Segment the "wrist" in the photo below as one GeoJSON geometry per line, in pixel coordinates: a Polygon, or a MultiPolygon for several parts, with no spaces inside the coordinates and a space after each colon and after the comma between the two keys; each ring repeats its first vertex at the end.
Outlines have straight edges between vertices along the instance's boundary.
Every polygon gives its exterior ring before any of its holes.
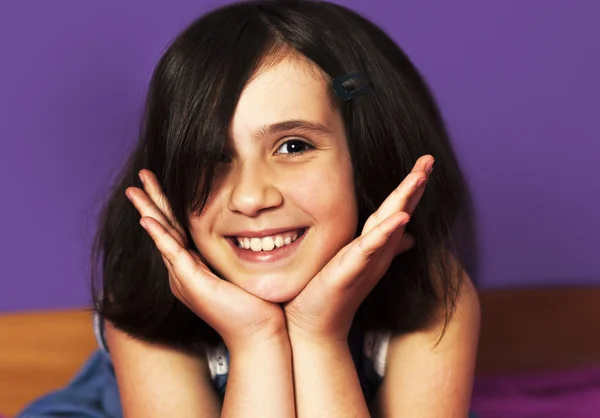
{"type": "Polygon", "coordinates": [[[226,392],[221,416],[295,417],[292,353],[289,340],[285,332],[269,335],[268,338],[257,338],[242,341],[229,347],[230,351],[230,365],[226,392]]]}
{"type": "Polygon", "coordinates": [[[289,332],[288,332],[290,344],[293,350],[296,351],[300,349],[305,350],[311,350],[326,352],[339,352],[339,350],[345,350],[349,349],[347,337],[347,334],[341,334],[327,333],[329,334],[312,333],[297,329],[290,328],[289,332]]]}
{"type": "Polygon", "coordinates": [[[289,352],[291,347],[289,337],[286,328],[282,328],[270,332],[260,333],[256,333],[249,337],[228,342],[225,342],[231,355],[241,356],[249,354],[265,352],[289,352]]]}

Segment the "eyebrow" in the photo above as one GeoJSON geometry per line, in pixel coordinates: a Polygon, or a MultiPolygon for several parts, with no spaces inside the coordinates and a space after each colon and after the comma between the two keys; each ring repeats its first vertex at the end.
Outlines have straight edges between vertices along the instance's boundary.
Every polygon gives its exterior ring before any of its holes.
{"type": "Polygon", "coordinates": [[[257,130],[253,135],[254,139],[258,139],[261,137],[294,130],[316,134],[332,134],[331,130],[324,125],[319,123],[305,120],[294,119],[284,121],[269,125],[266,125],[257,130]]]}

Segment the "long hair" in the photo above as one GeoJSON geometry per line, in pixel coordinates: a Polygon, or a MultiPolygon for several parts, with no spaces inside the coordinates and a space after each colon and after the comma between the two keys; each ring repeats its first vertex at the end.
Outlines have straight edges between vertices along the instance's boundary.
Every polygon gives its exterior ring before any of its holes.
{"type": "Polygon", "coordinates": [[[330,79],[356,71],[365,74],[371,86],[368,92],[347,102],[339,102],[353,165],[359,217],[358,232],[368,217],[402,181],[420,156],[431,153],[436,160],[435,168],[421,200],[406,230],[416,237],[417,246],[394,259],[388,271],[358,310],[352,327],[359,329],[378,329],[401,333],[425,327],[442,305],[451,314],[458,292],[461,265],[453,262],[463,248],[475,248],[470,196],[439,111],[425,82],[404,52],[376,25],[345,7],[324,2],[301,0],[254,0],[225,6],[200,17],[178,35],[157,64],[150,83],[138,142],[128,159],[103,209],[93,251],[92,288],[97,312],[127,333],[145,340],[185,348],[204,342],[216,342],[219,338],[216,332],[174,297],[169,287],[167,270],[153,242],[138,224],[140,216],[123,193],[128,186],[142,187],[136,173],[143,168],[154,171],[178,220],[187,230],[189,214],[201,212],[206,203],[215,179],[215,173],[235,108],[244,87],[266,62],[288,51],[308,59],[330,79]]]}

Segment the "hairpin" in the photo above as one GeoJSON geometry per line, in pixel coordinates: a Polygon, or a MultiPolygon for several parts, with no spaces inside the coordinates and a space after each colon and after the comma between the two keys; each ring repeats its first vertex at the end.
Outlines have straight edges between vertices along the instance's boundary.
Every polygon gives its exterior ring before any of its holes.
{"type": "Polygon", "coordinates": [[[332,81],[334,92],[340,100],[347,101],[364,93],[370,87],[370,82],[366,76],[358,71],[334,78],[332,81]],[[354,79],[362,81],[362,83],[358,82],[347,83],[354,79]],[[350,86],[348,89],[343,85],[346,84],[350,86]]]}

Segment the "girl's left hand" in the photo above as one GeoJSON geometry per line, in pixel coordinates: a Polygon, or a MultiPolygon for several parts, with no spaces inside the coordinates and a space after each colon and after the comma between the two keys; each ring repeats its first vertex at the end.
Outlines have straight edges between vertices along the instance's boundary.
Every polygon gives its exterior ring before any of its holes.
{"type": "Polygon", "coordinates": [[[284,308],[290,339],[296,336],[325,341],[346,341],[353,318],[358,308],[386,271],[394,257],[414,246],[414,238],[403,232],[422,195],[428,178],[432,170],[434,161],[432,156],[426,155],[418,160],[410,173],[367,220],[360,236],[341,249],[330,261],[309,283],[297,297],[285,304],[284,308]]]}

